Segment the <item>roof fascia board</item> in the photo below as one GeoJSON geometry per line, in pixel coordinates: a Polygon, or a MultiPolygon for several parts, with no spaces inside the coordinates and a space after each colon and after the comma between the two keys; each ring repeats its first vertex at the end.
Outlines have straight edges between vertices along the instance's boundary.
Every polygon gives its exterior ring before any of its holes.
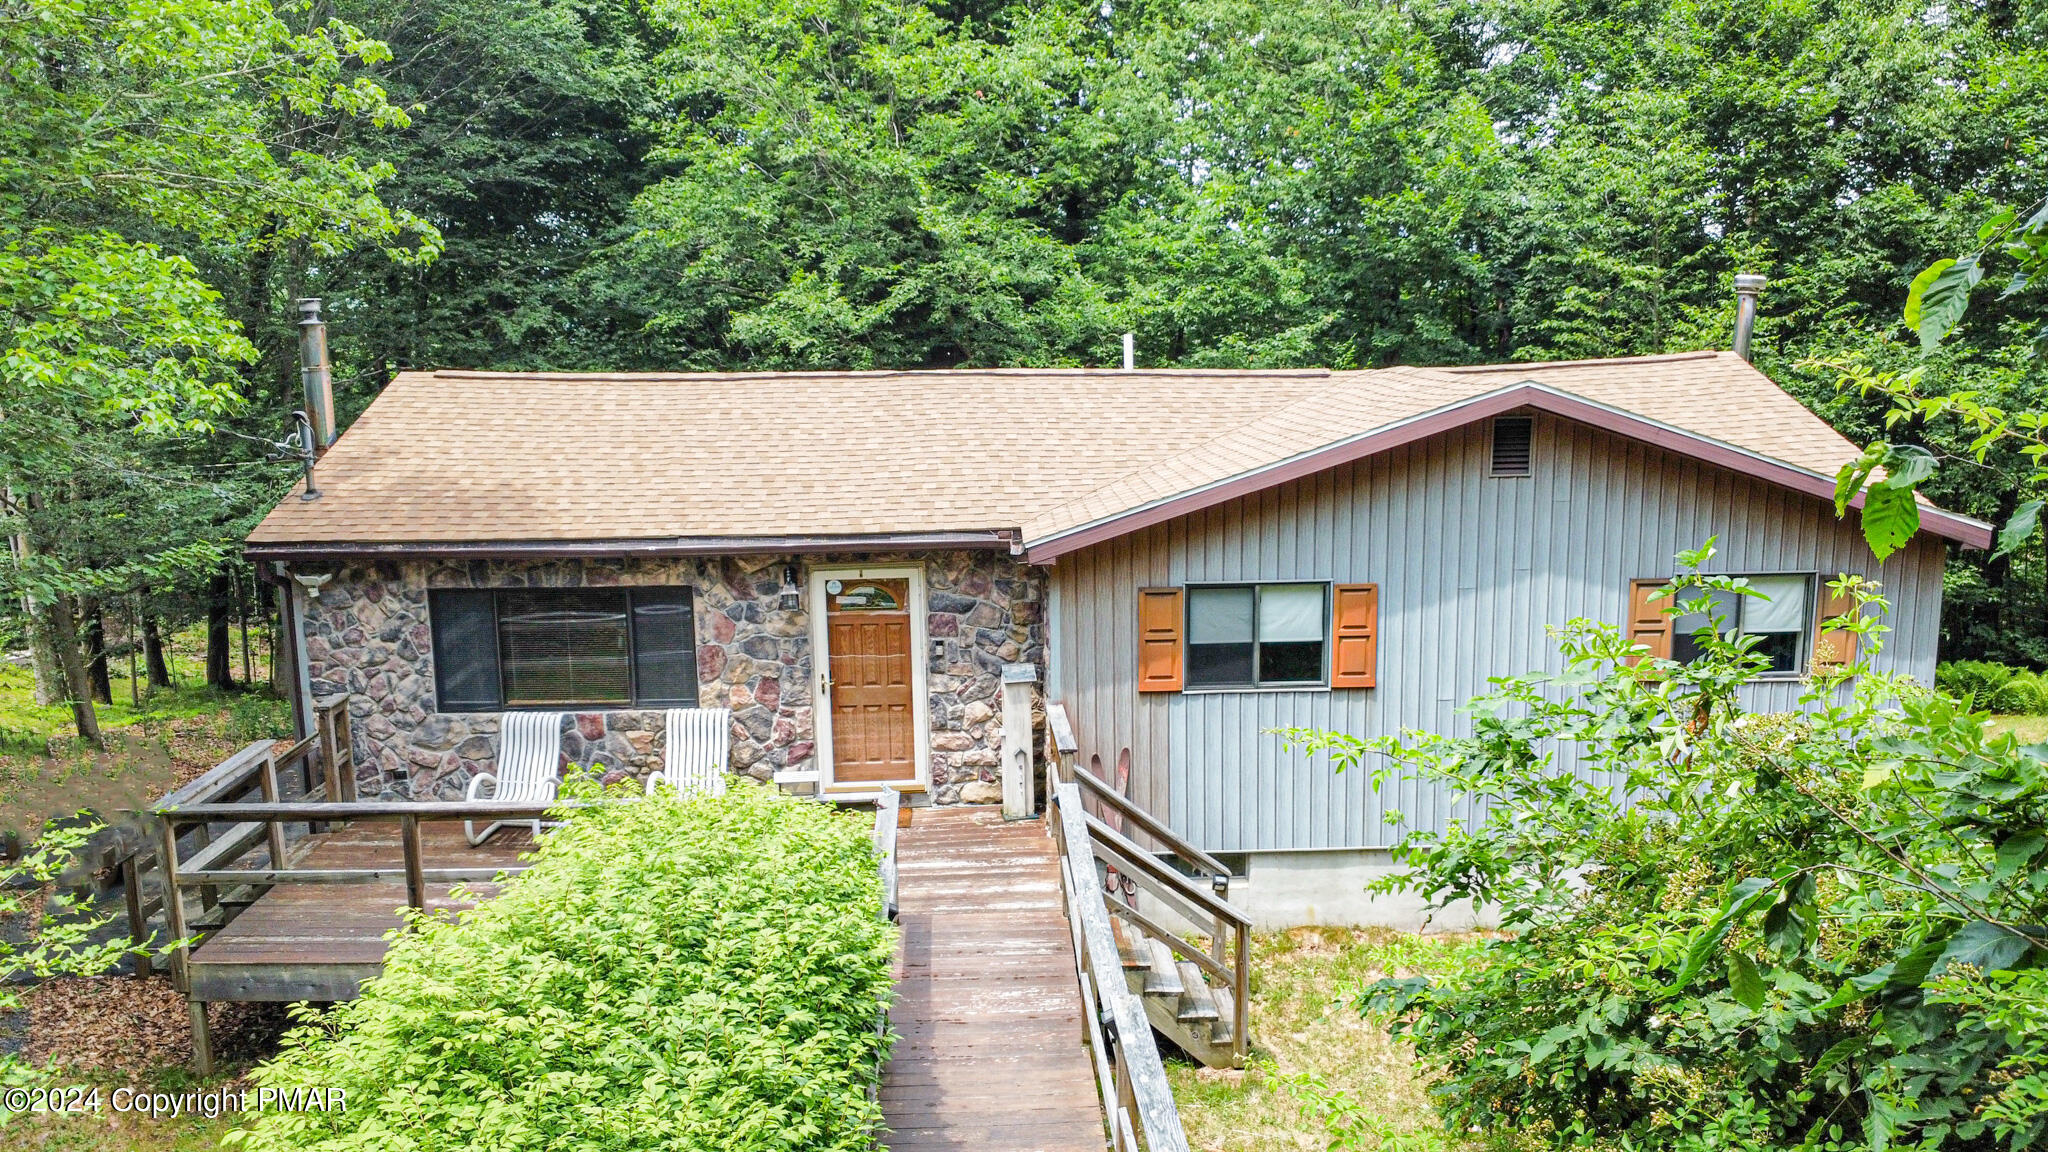
{"type": "MultiPolygon", "coordinates": [[[[1026,561],[1041,564],[1086,547],[1519,408],[1535,408],[1672,450],[1678,453],[1832,501],[1835,479],[1528,380],[1337,441],[1274,463],[1026,543],[1026,561]]],[[[1975,548],[1988,547],[1994,535],[1991,525],[1924,505],[1920,508],[1924,526],[1941,536],[1975,548]]],[[[1863,501],[1860,493],[1851,503],[1860,509],[1863,501]]]]}
{"type": "Polygon", "coordinates": [[[436,557],[491,559],[540,559],[635,557],[678,557],[772,553],[803,554],[842,552],[1010,549],[1018,536],[1014,529],[965,532],[893,533],[842,535],[741,536],[628,539],[404,542],[331,542],[249,543],[244,554],[254,561],[373,560],[383,558],[436,557]]]}

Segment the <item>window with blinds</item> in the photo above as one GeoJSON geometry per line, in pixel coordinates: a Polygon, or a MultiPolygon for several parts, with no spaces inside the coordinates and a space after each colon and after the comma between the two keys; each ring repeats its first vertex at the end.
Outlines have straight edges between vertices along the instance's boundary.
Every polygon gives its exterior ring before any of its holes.
{"type": "Polygon", "coordinates": [[[691,589],[671,587],[650,588],[438,590],[429,593],[438,705],[441,711],[492,711],[523,708],[608,707],[690,707],[696,704],[695,635],[691,589]]]}
{"type": "Polygon", "coordinates": [[[1317,685],[1325,681],[1329,586],[1321,583],[1188,586],[1187,600],[1186,688],[1203,688],[1317,685]]]}
{"type": "Polygon", "coordinates": [[[1700,655],[1700,632],[1710,628],[1747,645],[1768,663],[1761,673],[1786,675],[1802,673],[1813,621],[1812,596],[1814,577],[1809,574],[1775,574],[1747,576],[1749,596],[1722,589],[1691,587],[1678,589],[1667,603],[1706,608],[1676,616],[1672,629],[1671,658],[1687,664],[1700,655]]]}

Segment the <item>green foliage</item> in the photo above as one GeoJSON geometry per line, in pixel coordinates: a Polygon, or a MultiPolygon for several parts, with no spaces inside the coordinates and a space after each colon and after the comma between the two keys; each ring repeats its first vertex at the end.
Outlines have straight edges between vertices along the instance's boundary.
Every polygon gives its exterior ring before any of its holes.
{"type": "Polygon", "coordinates": [[[1937,666],[1936,687],[1956,697],[1971,696],[1980,704],[1988,707],[1990,699],[2025,668],[1988,661],[1966,660],[1943,662],[1937,666]]]}
{"type": "Polygon", "coordinates": [[[233,1139],[251,1152],[296,1149],[548,1149],[867,1150],[880,1116],[870,1097],[888,1042],[877,1033],[877,1015],[886,1002],[895,931],[881,916],[881,892],[866,819],[750,787],[720,797],[659,798],[582,810],[547,838],[531,865],[494,898],[452,920],[423,920],[393,944],[381,976],[365,985],[361,999],[309,1017],[279,1058],[253,1074],[262,1087],[343,1089],[347,1111],[268,1114],[233,1139]]]}
{"type": "MultiPolygon", "coordinates": [[[[137,949],[121,936],[95,944],[89,936],[114,921],[114,912],[96,916],[84,912],[75,895],[49,889],[77,865],[79,852],[100,825],[82,818],[50,822],[35,836],[20,859],[0,866],[0,922],[20,923],[23,930],[0,933],[0,1013],[22,1009],[22,987],[30,981],[62,976],[101,976],[127,953],[149,954],[151,949],[137,949]]],[[[16,1052],[0,1052],[0,1086],[19,1087],[49,1082],[57,1070],[28,1064],[16,1052]]],[[[19,1116],[0,1105],[0,1129],[19,1116]]]]}
{"type": "MultiPolygon", "coordinates": [[[[1382,980],[1369,997],[1439,1076],[1435,1091],[1447,1124],[1557,1147],[2022,1149],[2048,1136],[2043,1042],[2023,1027],[2039,1010],[2037,976],[2048,956],[2048,747],[1995,735],[1951,698],[1860,665],[1813,679],[1798,714],[1752,714],[1741,706],[1742,687],[1761,664],[1745,645],[1701,629],[1702,657],[1687,665],[1647,658],[1613,626],[1580,620],[1559,631],[1564,672],[1502,679],[1471,705],[1471,736],[1410,733],[1369,742],[1324,732],[1293,735],[1338,762],[1448,784],[1484,814],[1441,833],[1411,832],[1395,853],[1407,869],[1382,885],[1444,903],[1465,898],[1496,907],[1511,937],[1485,942],[1476,961],[1452,973],[1382,980]]],[[[1832,586],[1855,597],[1865,654],[1880,647],[1882,601],[1866,582],[1844,577],[1832,586]]],[[[1683,555],[1679,580],[1740,591],[1740,578],[1692,576],[1711,551],[1683,555]]]]}

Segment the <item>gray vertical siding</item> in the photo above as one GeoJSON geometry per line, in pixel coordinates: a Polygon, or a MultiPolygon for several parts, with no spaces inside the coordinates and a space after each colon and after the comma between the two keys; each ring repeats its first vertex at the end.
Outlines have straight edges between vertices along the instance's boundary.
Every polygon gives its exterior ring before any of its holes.
{"type": "MultiPolygon", "coordinates": [[[[1546,628],[1579,617],[1621,621],[1630,579],[1671,575],[1675,553],[1719,536],[1713,569],[1731,572],[1861,572],[1882,581],[1893,606],[1883,665],[1931,681],[1935,661],[1944,549],[1927,535],[1879,568],[1851,522],[1837,521],[1827,503],[1572,422],[1538,415],[1532,478],[1488,478],[1489,435],[1484,423],[1157,526],[1062,558],[1051,568],[1052,683],[1073,717],[1086,756],[1099,754],[1106,768],[1121,747],[1133,750],[1132,796],[1199,844],[1216,851],[1383,847],[1400,838],[1387,813],[1402,812],[1409,826],[1433,827],[1474,815],[1468,802],[1403,782],[1375,793],[1364,773],[1334,774],[1326,762],[1286,751],[1270,729],[1305,725],[1369,736],[1407,728],[1462,731],[1457,709],[1492,677],[1558,666],[1546,628]],[[1135,692],[1136,587],[1197,582],[1295,579],[1380,584],[1379,688],[1367,690],[1141,694],[1135,692]]],[[[1797,682],[1764,682],[1747,690],[1752,707],[1793,707],[1797,682]]]]}

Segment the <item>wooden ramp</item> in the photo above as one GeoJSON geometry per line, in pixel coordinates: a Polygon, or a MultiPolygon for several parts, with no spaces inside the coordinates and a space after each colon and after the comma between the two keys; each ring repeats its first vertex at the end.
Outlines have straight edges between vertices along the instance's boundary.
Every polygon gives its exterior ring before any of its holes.
{"type": "Polygon", "coordinates": [[[1106,1146],[1102,1108],[1084,1035],[1071,931],[1062,909],[1059,859],[1041,821],[1006,822],[997,808],[920,808],[898,839],[900,948],[892,1025],[898,1036],[880,1091],[892,1152],[950,1149],[1000,1152],[1098,1152],[1106,1146]]]}

